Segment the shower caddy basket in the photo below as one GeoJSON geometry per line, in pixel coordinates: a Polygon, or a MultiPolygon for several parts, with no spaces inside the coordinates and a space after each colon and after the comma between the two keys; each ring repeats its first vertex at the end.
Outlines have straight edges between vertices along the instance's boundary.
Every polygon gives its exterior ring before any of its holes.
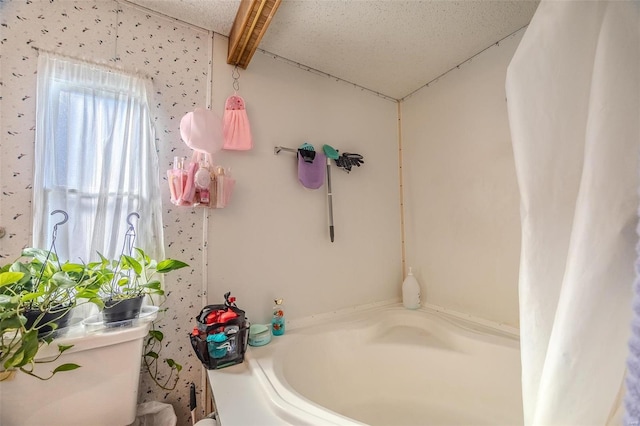
{"type": "Polygon", "coordinates": [[[230,297],[230,291],[224,295],[225,304],[206,305],[195,318],[197,325],[189,335],[192,346],[197,357],[207,369],[218,369],[243,362],[248,342],[248,333],[250,324],[246,317],[245,312],[237,307],[235,303],[235,297],[230,297]]]}

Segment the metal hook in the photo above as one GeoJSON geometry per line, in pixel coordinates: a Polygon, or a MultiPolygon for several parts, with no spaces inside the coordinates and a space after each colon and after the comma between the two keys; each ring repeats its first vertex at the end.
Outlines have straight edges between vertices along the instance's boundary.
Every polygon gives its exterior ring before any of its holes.
{"type": "Polygon", "coordinates": [[[134,226],[131,221],[131,217],[134,216],[139,220],[141,216],[136,212],[131,212],[127,217],[126,221],[129,226],[125,234],[121,255],[125,253],[126,250],[128,250],[128,254],[131,256],[134,246],[136,238],[136,231],[134,226]]]}
{"type": "Polygon", "coordinates": [[[140,216],[137,212],[133,212],[128,215],[126,220],[128,225],[130,226],[134,226],[133,225],[130,218],[133,216],[136,216],[138,220],[140,217],[140,216]]]}
{"type": "Polygon", "coordinates": [[[239,83],[240,73],[238,69],[238,65],[236,65],[233,70],[232,73],[233,83],[233,87],[236,92],[239,90],[239,83]]]}
{"type": "Polygon", "coordinates": [[[57,213],[61,213],[64,215],[64,219],[61,221],[55,224],[54,223],[54,228],[57,228],[58,224],[59,225],[65,224],[68,220],[69,216],[68,215],[65,211],[61,210],[55,210],[50,213],[51,217],[52,216],[57,213]]]}
{"type": "Polygon", "coordinates": [[[59,266],[61,268],[60,262],[55,244],[57,237],[58,226],[66,223],[69,217],[66,211],[62,210],[55,210],[50,213],[50,217],[57,213],[62,213],[64,217],[63,221],[58,222],[53,226],[52,235],[51,245],[44,263],[43,262],[42,268],[40,272],[39,279],[41,279],[43,275],[46,264],[47,263],[52,252],[54,252],[59,266]]]}
{"type": "Polygon", "coordinates": [[[297,149],[289,148],[281,146],[275,146],[274,149],[274,155],[276,155],[280,153],[281,151],[285,151],[298,154],[297,153],[298,151],[297,149]]]}
{"type": "Polygon", "coordinates": [[[129,230],[134,229],[135,229],[134,225],[132,224],[131,219],[132,216],[136,216],[138,220],[140,219],[140,215],[136,212],[131,212],[127,217],[126,221],[129,226],[129,230]]]}

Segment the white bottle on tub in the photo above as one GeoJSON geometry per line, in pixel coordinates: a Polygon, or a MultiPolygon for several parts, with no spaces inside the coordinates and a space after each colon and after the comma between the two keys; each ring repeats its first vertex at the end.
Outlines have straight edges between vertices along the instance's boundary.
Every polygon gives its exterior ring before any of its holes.
{"type": "Polygon", "coordinates": [[[408,309],[416,309],[420,307],[420,288],[419,284],[414,276],[412,272],[412,268],[410,266],[409,272],[402,285],[402,289],[403,303],[404,307],[408,309]]]}

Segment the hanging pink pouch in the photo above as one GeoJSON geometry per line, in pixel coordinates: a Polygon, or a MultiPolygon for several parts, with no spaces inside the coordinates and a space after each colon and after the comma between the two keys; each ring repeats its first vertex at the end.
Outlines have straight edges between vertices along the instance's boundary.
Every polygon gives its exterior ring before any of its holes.
{"type": "Polygon", "coordinates": [[[326,157],[323,153],[316,152],[314,160],[311,163],[304,160],[302,155],[298,154],[298,179],[303,186],[310,189],[317,189],[321,187],[325,181],[326,161],[326,157]]]}
{"type": "Polygon", "coordinates": [[[253,146],[250,126],[243,98],[235,94],[226,99],[225,108],[223,119],[223,132],[224,140],[223,149],[228,150],[250,150],[253,146]]]}

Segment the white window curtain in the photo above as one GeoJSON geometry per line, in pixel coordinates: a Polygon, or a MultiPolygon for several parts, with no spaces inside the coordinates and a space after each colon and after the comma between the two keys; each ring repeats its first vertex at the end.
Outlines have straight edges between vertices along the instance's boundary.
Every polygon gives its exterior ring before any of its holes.
{"type": "Polygon", "coordinates": [[[521,199],[522,245],[519,283],[523,400],[526,425],[593,425],[618,424],[630,328],[637,223],[640,132],[640,3],[633,1],[550,1],[542,0],[509,66],[506,84],[510,125],[521,199]]]}
{"type": "Polygon", "coordinates": [[[69,216],[68,222],[58,228],[56,247],[61,259],[86,262],[97,259],[97,251],[113,259],[121,253],[127,226],[126,217],[132,212],[137,212],[141,219],[131,218],[137,233],[136,245],[155,258],[164,257],[157,153],[154,127],[149,113],[148,96],[151,84],[148,79],[109,68],[40,51],[38,62],[37,89],[37,109],[33,211],[33,243],[35,247],[46,248],[50,247],[53,225],[61,220],[61,215],[50,216],[51,212],[58,209],[66,211],[69,216]]]}

